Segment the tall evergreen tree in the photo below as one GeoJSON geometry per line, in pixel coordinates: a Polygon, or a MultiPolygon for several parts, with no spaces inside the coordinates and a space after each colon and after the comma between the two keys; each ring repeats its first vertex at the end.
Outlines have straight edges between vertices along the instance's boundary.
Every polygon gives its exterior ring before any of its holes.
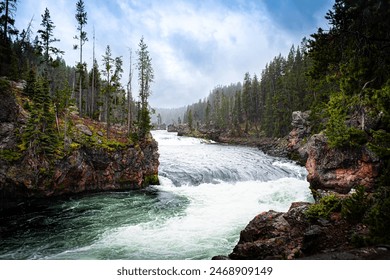
{"type": "Polygon", "coordinates": [[[149,132],[151,128],[150,119],[150,114],[149,110],[148,99],[151,93],[150,85],[154,80],[154,73],[151,62],[152,60],[149,53],[148,48],[144,41],[144,38],[142,37],[139,44],[138,55],[137,70],[138,68],[139,93],[140,103],[140,110],[139,134],[140,138],[144,138],[149,132]]]}
{"type": "Polygon", "coordinates": [[[129,73],[127,87],[127,103],[128,101],[127,108],[127,125],[129,137],[132,130],[133,116],[133,108],[132,110],[133,104],[132,88],[133,68],[132,55],[132,51],[130,48],[129,53],[129,73]]]}
{"type": "Polygon", "coordinates": [[[17,7],[17,0],[3,0],[5,1],[0,1],[0,24],[2,28],[1,32],[2,40],[5,41],[9,40],[10,35],[14,35],[18,34],[18,30],[16,29],[14,25],[15,23],[15,19],[14,19],[17,7]]]}
{"type": "Polygon", "coordinates": [[[245,73],[244,82],[243,86],[242,97],[243,109],[245,117],[245,132],[247,133],[249,130],[250,113],[251,101],[251,78],[249,73],[245,73]]]}
{"type": "Polygon", "coordinates": [[[49,72],[49,68],[53,65],[54,60],[52,55],[64,54],[64,52],[57,48],[52,45],[52,44],[61,40],[54,38],[54,31],[55,25],[51,19],[50,12],[47,7],[44,13],[42,16],[42,20],[41,25],[43,29],[37,30],[40,35],[40,40],[38,44],[39,49],[43,54],[43,61],[45,66],[44,73],[46,79],[48,79],[49,72]]]}
{"type": "Polygon", "coordinates": [[[17,0],[5,0],[0,2],[0,59],[0,76],[4,75],[15,78],[17,70],[17,57],[12,47],[11,35],[18,35],[18,30],[14,27],[15,21],[14,16],[15,16],[17,0]]]}
{"type": "Polygon", "coordinates": [[[105,55],[103,55],[103,68],[102,72],[105,77],[103,88],[103,92],[105,96],[105,102],[106,122],[107,138],[111,137],[110,136],[111,116],[111,108],[112,96],[121,88],[120,81],[123,70],[122,67],[123,63],[121,57],[112,58],[111,47],[108,45],[106,48],[105,55]]]}
{"type": "Polygon", "coordinates": [[[31,110],[31,114],[26,127],[25,131],[22,136],[23,142],[27,144],[26,148],[34,155],[41,155],[47,158],[54,157],[59,140],[56,130],[55,115],[49,92],[49,86],[47,82],[44,78],[39,78],[33,77],[34,72],[31,72],[30,77],[31,80],[28,81],[28,87],[24,90],[31,96],[33,103],[31,110]]]}
{"type": "Polygon", "coordinates": [[[77,29],[79,33],[75,37],[76,40],[80,40],[78,45],[74,45],[74,49],[79,49],[80,57],[80,58],[79,62],[77,66],[79,73],[79,112],[81,116],[82,114],[82,102],[83,98],[82,95],[83,89],[82,85],[83,85],[82,73],[85,72],[84,70],[83,55],[83,45],[84,45],[87,40],[88,42],[87,34],[84,28],[87,23],[87,13],[85,10],[85,5],[83,0],[79,0],[76,4],[76,13],[75,17],[77,21],[78,25],[77,29]]]}
{"type": "Polygon", "coordinates": [[[101,106],[99,106],[100,102],[100,96],[101,82],[101,78],[98,64],[96,60],[95,58],[93,65],[93,66],[89,74],[89,86],[91,90],[90,114],[90,116],[95,119],[98,119],[99,113],[100,115],[101,106]]]}

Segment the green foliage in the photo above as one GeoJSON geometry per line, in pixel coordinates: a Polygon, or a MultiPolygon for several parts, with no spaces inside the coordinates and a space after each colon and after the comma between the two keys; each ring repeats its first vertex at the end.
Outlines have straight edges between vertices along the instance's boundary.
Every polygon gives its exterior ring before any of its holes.
{"type": "Polygon", "coordinates": [[[107,138],[109,138],[110,126],[111,126],[112,100],[114,93],[121,91],[121,87],[120,80],[122,76],[123,70],[122,66],[123,64],[122,58],[120,57],[113,58],[112,56],[111,49],[109,45],[107,45],[105,53],[103,56],[103,64],[104,68],[102,72],[105,76],[105,79],[103,89],[103,93],[105,101],[106,120],[107,126],[106,124],[107,138]]]}
{"type": "Polygon", "coordinates": [[[320,218],[329,219],[330,215],[332,212],[336,212],[341,210],[341,200],[334,195],[333,194],[321,198],[317,203],[311,205],[307,211],[305,213],[306,217],[311,221],[315,221],[320,218]]]}
{"type": "Polygon", "coordinates": [[[270,137],[282,137],[287,135],[291,129],[291,113],[298,110],[304,111],[309,109],[314,99],[311,88],[305,73],[310,65],[310,59],[304,51],[304,46],[300,47],[294,47],[293,45],[287,58],[280,55],[274,58],[270,63],[266,65],[260,76],[254,75],[247,73],[244,74],[243,83],[232,84],[227,86],[219,86],[212,90],[207,99],[201,100],[197,103],[190,105],[184,117],[184,121],[188,124],[188,110],[192,110],[194,123],[200,123],[206,125],[209,129],[211,125],[215,128],[233,133],[240,136],[244,127],[246,134],[264,135],[270,137]]]}
{"type": "Polygon", "coordinates": [[[144,41],[144,38],[142,37],[139,44],[139,50],[137,51],[138,57],[137,67],[138,71],[139,91],[140,106],[138,127],[139,131],[139,136],[141,139],[146,137],[149,133],[152,127],[150,120],[150,114],[149,110],[148,99],[151,94],[151,90],[150,88],[151,84],[154,80],[154,73],[151,61],[152,61],[148,49],[148,47],[144,41]]]}
{"type": "Polygon", "coordinates": [[[160,185],[160,184],[159,180],[158,175],[154,174],[155,175],[149,175],[145,176],[143,184],[144,186],[155,185],[160,185]]]}
{"type": "Polygon", "coordinates": [[[56,132],[56,128],[54,108],[50,98],[47,82],[40,78],[35,79],[34,86],[29,89],[33,91],[28,93],[32,98],[31,114],[22,136],[22,145],[20,145],[21,149],[30,149],[31,152],[37,155],[41,154],[50,158],[54,156],[58,150],[59,142],[58,133],[56,132]]]}
{"type": "Polygon", "coordinates": [[[390,78],[384,87],[379,90],[375,90],[373,94],[372,102],[376,109],[374,113],[376,118],[380,119],[379,129],[372,131],[373,141],[370,142],[369,147],[378,155],[382,158],[386,159],[390,159],[390,78]]]}
{"type": "Polygon", "coordinates": [[[324,97],[317,107],[315,113],[325,115],[328,120],[326,126],[326,133],[332,146],[357,146],[365,144],[378,156],[382,164],[380,179],[377,184],[373,201],[371,205],[362,188],[358,188],[356,193],[343,203],[343,214],[350,222],[360,222],[365,215],[364,222],[368,224],[374,242],[390,242],[390,228],[390,117],[390,58],[388,51],[390,36],[389,30],[390,26],[390,7],[388,1],[356,1],[336,0],[332,10],[326,16],[331,28],[327,31],[319,29],[309,42],[309,54],[313,62],[310,73],[313,80],[321,89],[324,97]],[[355,125],[349,118],[354,118],[355,125]]]}
{"type": "Polygon", "coordinates": [[[138,135],[139,139],[144,139],[149,133],[152,127],[151,122],[150,113],[148,109],[149,108],[141,108],[139,112],[140,116],[139,117],[139,128],[138,135]]]}
{"type": "Polygon", "coordinates": [[[374,204],[368,212],[367,217],[365,221],[369,226],[370,232],[374,241],[374,242],[378,243],[383,242],[387,243],[390,242],[390,194],[389,187],[381,187],[376,193],[374,201],[374,204]]]}
{"type": "Polygon", "coordinates": [[[16,151],[11,149],[3,149],[1,150],[0,151],[0,159],[10,162],[13,162],[18,160],[22,157],[22,153],[20,151],[16,151]]]}
{"type": "Polygon", "coordinates": [[[188,110],[187,114],[188,126],[191,131],[193,130],[193,117],[192,110],[188,110]]]}
{"type": "Polygon", "coordinates": [[[329,119],[326,125],[326,134],[329,140],[330,147],[336,147],[357,146],[361,145],[367,142],[367,136],[365,132],[360,129],[346,124],[347,117],[350,110],[356,103],[356,98],[352,98],[347,96],[341,91],[331,95],[327,108],[329,119]]]}
{"type": "Polygon", "coordinates": [[[129,134],[129,138],[130,142],[135,143],[135,144],[139,142],[139,137],[138,133],[134,132],[132,132],[129,134]]]}
{"type": "Polygon", "coordinates": [[[369,200],[368,196],[365,192],[365,187],[361,186],[356,187],[356,192],[342,202],[342,208],[341,212],[343,217],[348,221],[352,223],[357,223],[362,222],[365,215],[367,211],[371,205],[371,201],[369,200]]]}
{"type": "Polygon", "coordinates": [[[10,82],[8,80],[1,78],[0,81],[0,92],[10,92],[11,88],[10,82]]]}
{"type": "Polygon", "coordinates": [[[55,26],[51,18],[50,12],[47,7],[44,12],[45,13],[41,15],[42,19],[41,25],[43,29],[37,30],[40,36],[40,40],[38,46],[39,51],[43,53],[43,61],[45,65],[45,77],[48,77],[49,68],[54,66],[55,62],[52,56],[54,55],[64,54],[64,52],[57,48],[52,46],[53,43],[60,41],[59,39],[54,38],[54,30],[55,26]]]}

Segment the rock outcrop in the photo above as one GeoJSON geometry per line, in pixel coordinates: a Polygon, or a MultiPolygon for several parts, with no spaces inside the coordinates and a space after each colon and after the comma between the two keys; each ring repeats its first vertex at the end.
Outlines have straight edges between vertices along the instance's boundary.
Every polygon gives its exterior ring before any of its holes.
{"type": "Polygon", "coordinates": [[[176,126],[173,124],[169,124],[167,127],[167,132],[178,132],[177,126],[176,126]]]}
{"type": "Polygon", "coordinates": [[[69,149],[50,159],[44,156],[35,154],[29,150],[20,150],[18,146],[20,141],[18,133],[22,132],[29,117],[17,100],[16,96],[11,92],[0,92],[0,142],[0,208],[10,207],[23,200],[34,198],[41,198],[69,194],[114,190],[122,190],[142,187],[146,184],[157,181],[159,158],[157,141],[150,137],[135,144],[128,142],[114,142],[115,146],[103,146],[104,137],[102,132],[96,130],[96,123],[78,118],[72,133],[68,134],[67,142],[69,149]]]}
{"type": "Polygon", "coordinates": [[[308,180],[312,189],[317,190],[332,191],[343,194],[347,193],[354,187],[361,185],[365,186],[367,191],[371,191],[379,174],[380,162],[378,158],[366,147],[333,148],[329,146],[327,138],[323,133],[310,135],[311,132],[309,119],[310,111],[304,112],[297,111],[292,113],[292,125],[293,129],[290,133],[288,139],[288,148],[290,157],[305,166],[308,172],[307,180],[308,180]]]}
{"type": "Polygon", "coordinates": [[[289,153],[289,157],[294,160],[303,165],[305,165],[307,158],[306,145],[307,141],[310,136],[311,132],[311,128],[309,120],[310,111],[300,112],[302,111],[294,111],[292,114],[292,122],[291,124],[293,128],[291,132],[289,133],[288,138],[288,144],[287,148],[289,153]]]}
{"type": "Polygon", "coordinates": [[[307,154],[306,168],[308,172],[307,180],[308,180],[312,189],[318,190],[329,190],[344,194],[350,192],[351,188],[360,185],[365,186],[367,191],[371,191],[373,188],[379,174],[380,166],[380,161],[370,150],[365,147],[333,148],[329,147],[327,139],[324,134],[317,134],[310,137],[305,147],[307,154]]]}
{"type": "Polygon", "coordinates": [[[305,212],[309,207],[308,203],[298,202],[292,204],[287,213],[284,213],[272,211],[264,212],[255,217],[240,234],[240,240],[229,256],[217,256],[212,259],[216,260],[231,259],[249,260],[262,259],[322,259],[326,260],[335,259],[351,260],[360,259],[390,259],[390,248],[387,246],[375,246],[360,248],[355,248],[351,243],[351,237],[353,233],[359,232],[363,235],[367,230],[364,225],[360,224],[350,225],[345,220],[340,218],[340,213],[334,213],[329,220],[324,219],[320,219],[314,222],[310,222],[306,219],[305,212]]]}
{"type": "Polygon", "coordinates": [[[229,256],[230,259],[292,259],[302,254],[301,250],[303,238],[303,232],[308,224],[304,215],[304,211],[308,208],[309,203],[294,203],[288,212],[284,213],[272,211],[264,212],[256,216],[246,227],[241,233],[239,241],[232,252],[229,256]]]}

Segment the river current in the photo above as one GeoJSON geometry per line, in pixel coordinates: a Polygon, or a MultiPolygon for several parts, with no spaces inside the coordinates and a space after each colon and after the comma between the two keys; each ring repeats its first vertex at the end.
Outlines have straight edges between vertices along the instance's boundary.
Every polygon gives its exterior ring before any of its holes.
{"type": "Polygon", "coordinates": [[[154,131],[153,135],[159,144],[160,161],[159,176],[161,185],[154,186],[138,191],[102,193],[55,199],[48,202],[22,207],[17,211],[8,211],[0,212],[0,259],[138,259],[142,260],[157,259],[208,259],[216,255],[226,255],[230,253],[239,239],[239,233],[255,215],[266,210],[287,211],[293,201],[311,201],[311,196],[306,179],[306,170],[287,160],[268,156],[255,148],[223,145],[188,137],[179,137],[174,133],[163,131],[154,131]]]}

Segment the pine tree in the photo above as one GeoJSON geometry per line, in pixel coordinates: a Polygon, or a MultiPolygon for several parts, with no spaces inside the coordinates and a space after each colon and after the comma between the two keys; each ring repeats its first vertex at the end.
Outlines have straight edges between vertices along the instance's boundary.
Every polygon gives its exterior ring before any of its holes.
{"type": "Polygon", "coordinates": [[[123,70],[122,68],[123,62],[121,57],[112,58],[111,47],[108,45],[106,48],[105,55],[103,55],[103,68],[102,72],[105,77],[103,88],[103,93],[105,97],[105,104],[106,120],[107,140],[110,136],[111,116],[111,105],[113,94],[115,94],[121,87],[120,81],[123,70]]]}
{"type": "Polygon", "coordinates": [[[10,35],[16,35],[18,34],[18,30],[14,27],[15,21],[15,14],[17,7],[17,0],[5,0],[0,2],[0,24],[2,28],[1,33],[1,38],[4,42],[9,40],[10,35]]]}
{"type": "Polygon", "coordinates": [[[249,73],[245,73],[243,88],[242,95],[242,101],[245,123],[245,132],[248,133],[249,129],[250,114],[251,102],[251,78],[249,73]]]}
{"type": "Polygon", "coordinates": [[[98,64],[95,58],[93,65],[93,66],[89,74],[89,87],[91,90],[90,114],[91,117],[95,119],[99,119],[100,110],[101,110],[100,105],[99,107],[100,102],[100,98],[101,81],[101,77],[98,64]]]}
{"type": "Polygon", "coordinates": [[[88,42],[87,34],[84,29],[86,24],[87,24],[87,13],[85,10],[85,5],[83,0],[79,0],[76,4],[76,13],[75,17],[77,21],[78,25],[77,30],[79,33],[74,38],[79,41],[79,45],[74,45],[74,49],[79,49],[80,53],[80,58],[79,62],[77,66],[79,73],[79,114],[82,115],[82,104],[83,96],[82,98],[83,84],[83,73],[85,73],[85,69],[83,61],[83,45],[84,45],[87,40],[88,42]]]}
{"type": "Polygon", "coordinates": [[[132,51],[130,48],[129,53],[129,73],[127,87],[127,103],[128,101],[127,108],[127,122],[128,134],[130,137],[131,131],[132,133],[133,117],[133,103],[132,88],[133,68],[132,55],[132,51]]]}
{"type": "Polygon", "coordinates": [[[18,34],[18,30],[14,27],[15,21],[14,17],[16,10],[16,0],[5,0],[0,2],[0,59],[0,76],[5,75],[14,78],[17,76],[17,61],[18,59],[12,46],[11,36],[18,34]]]}
{"type": "Polygon", "coordinates": [[[151,128],[150,119],[150,114],[149,110],[148,99],[151,93],[150,85],[154,80],[154,73],[151,62],[151,57],[150,57],[147,45],[144,42],[144,38],[142,37],[139,44],[137,67],[138,71],[139,91],[140,105],[139,137],[142,139],[149,133],[151,128]]]}
{"type": "Polygon", "coordinates": [[[49,67],[53,66],[53,61],[52,55],[64,54],[64,52],[57,48],[52,46],[53,43],[61,41],[58,39],[54,38],[54,34],[53,34],[55,26],[51,19],[50,12],[47,7],[42,17],[42,21],[41,25],[43,29],[38,30],[38,34],[40,34],[40,41],[38,41],[38,45],[40,52],[43,52],[43,61],[45,66],[44,73],[46,79],[48,80],[49,71],[49,67]]]}
{"type": "Polygon", "coordinates": [[[205,112],[205,120],[206,128],[209,129],[210,127],[211,110],[211,106],[209,100],[208,100],[206,105],[205,112]]]}
{"type": "Polygon", "coordinates": [[[191,109],[189,109],[187,113],[187,116],[188,126],[191,132],[192,130],[193,132],[193,114],[191,109]]]}
{"type": "Polygon", "coordinates": [[[36,78],[33,82],[33,87],[31,86],[26,87],[26,93],[31,96],[33,103],[31,107],[31,115],[27,123],[26,129],[22,136],[23,143],[27,144],[26,148],[34,155],[41,155],[49,159],[55,155],[59,140],[56,130],[55,114],[49,91],[49,86],[47,81],[41,78],[36,78]]]}

